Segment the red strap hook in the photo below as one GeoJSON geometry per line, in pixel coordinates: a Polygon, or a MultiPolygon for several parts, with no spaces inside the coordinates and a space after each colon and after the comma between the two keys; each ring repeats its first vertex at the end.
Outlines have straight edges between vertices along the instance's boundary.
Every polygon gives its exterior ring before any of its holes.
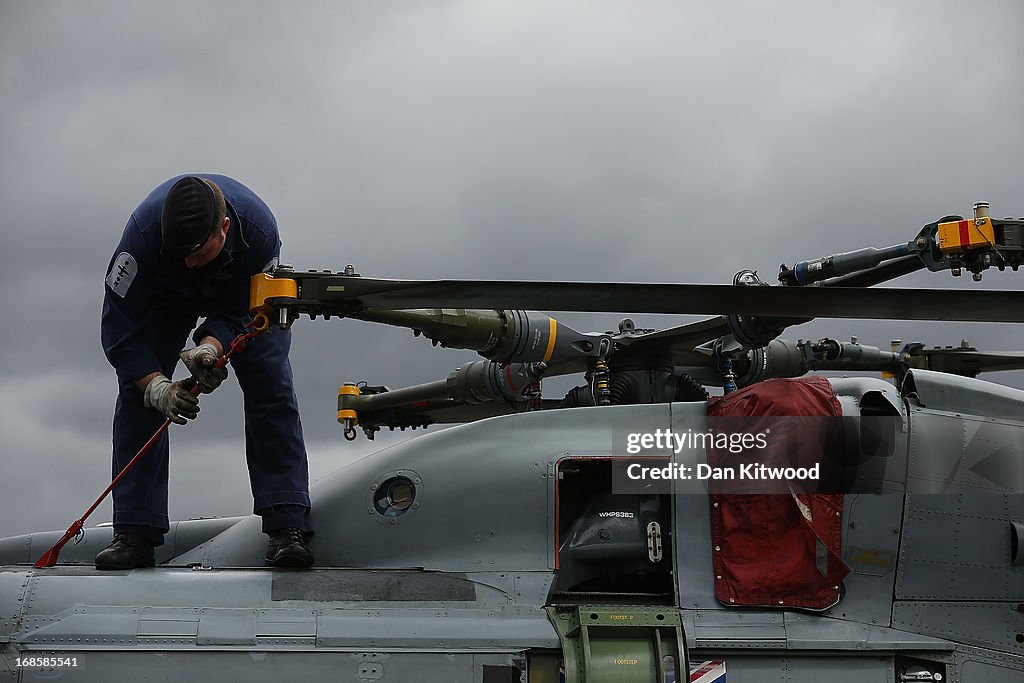
{"type": "MultiPolygon", "coordinates": [[[[172,421],[168,417],[150,438],[79,519],[72,523],[63,536],[34,563],[35,568],[55,567],[61,549],[72,539],[81,535],[85,521],[134,465],[169,427],[172,421]]],[[[269,319],[266,314],[259,312],[247,326],[252,330],[238,335],[232,342],[228,351],[219,357],[214,365],[223,369],[234,354],[243,350],[248,342],[269,330],[269,319]]],[[[201,390],[193,377],[190,389],[193,396],[198,396],[201,390]]]]}

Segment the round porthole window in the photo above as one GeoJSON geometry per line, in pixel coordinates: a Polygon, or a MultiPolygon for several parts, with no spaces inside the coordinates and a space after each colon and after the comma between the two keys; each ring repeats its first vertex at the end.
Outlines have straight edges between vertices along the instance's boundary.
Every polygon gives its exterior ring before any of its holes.
{"type": "Polygon", "coordinates": [[[377,513],[386,517],[393,518],[400,516],[412,508],[417,493],[416,486],[412,480],[403,476],[397,476],[388,479],[378,486],[373,499],[374,507],[377,513]]]}

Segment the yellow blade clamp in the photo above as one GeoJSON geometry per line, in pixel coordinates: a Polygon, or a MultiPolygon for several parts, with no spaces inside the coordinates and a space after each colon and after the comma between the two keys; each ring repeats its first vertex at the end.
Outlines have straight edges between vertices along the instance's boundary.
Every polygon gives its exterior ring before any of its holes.
{"type": "Polygon", "coordinates": [[[298,298],[298,284],[296,280],[288,278],[275,278],[265,273],[252,276],[250,283],[250,312],[256,313],[260,312],[268,314],[273,312],[275,308],[268,300],[281,297],[298,298]]]}
{"type": "Polygon", "coordinates": [[[995,231],[992,220],[989,215],[989,208],[986,202],[975,203],[974,211],[975,215],[973,219],[945,222],[939,224],[936,235],[939,249],[942,253],[961,253],[974,249],[985,247],[992,248],[996,246],[996,240],[995,231]]]}
{"type": "Polygon", "coordinates": [[[355,426],[358,424],[358,416],[357,411],[349,407],[351,401],[350,397],[360,396],[359,387],[351,383],[347,383],[338,389],[338,408],[337,419],[340,424],[344,425],[344,435],[347,440],[354,440],[356,436],[355,426]]]}

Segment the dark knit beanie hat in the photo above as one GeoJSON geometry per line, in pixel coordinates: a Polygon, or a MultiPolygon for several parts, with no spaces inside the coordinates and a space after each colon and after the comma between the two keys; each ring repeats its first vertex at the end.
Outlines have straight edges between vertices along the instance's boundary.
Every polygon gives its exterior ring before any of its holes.
{"type": "Polygon", "coordinates": [[[161,221],[162,245],[162,253],[170,256],[183,258],[197,251],[216,230],[218,221],[215,193],[208,183],[196,176],[185,176],[176,182],[169,190],[164,203],[161,221]]]}

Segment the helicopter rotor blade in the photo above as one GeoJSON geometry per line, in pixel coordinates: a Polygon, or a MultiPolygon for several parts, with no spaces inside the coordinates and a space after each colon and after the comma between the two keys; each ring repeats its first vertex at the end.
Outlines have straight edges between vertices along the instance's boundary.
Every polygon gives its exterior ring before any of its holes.
{"type": "Polygon", "coordinates": [[[285,306],[304,313],[344,315],[367,308],[401,309],[416,308],[520,309],[566,311],[767,316],[962,321],[1024,322],[1024,292],[1000,290],[968,290],[876,289],[817,287],[744,287],[729,285],[447,280],[419,281],[381,279],[313,273],[291,273],[287,276],[301,281],[300,297],[268,302],[277,307],[285,306]]]}
{"type": "Polygon", "coordinates": [[[927,349],[923,348],[910,351],[910,366],[972,377],[980,373],[1024,369],[1024,352],[984,352],[971,349],[944,348],[927,349]]]}

